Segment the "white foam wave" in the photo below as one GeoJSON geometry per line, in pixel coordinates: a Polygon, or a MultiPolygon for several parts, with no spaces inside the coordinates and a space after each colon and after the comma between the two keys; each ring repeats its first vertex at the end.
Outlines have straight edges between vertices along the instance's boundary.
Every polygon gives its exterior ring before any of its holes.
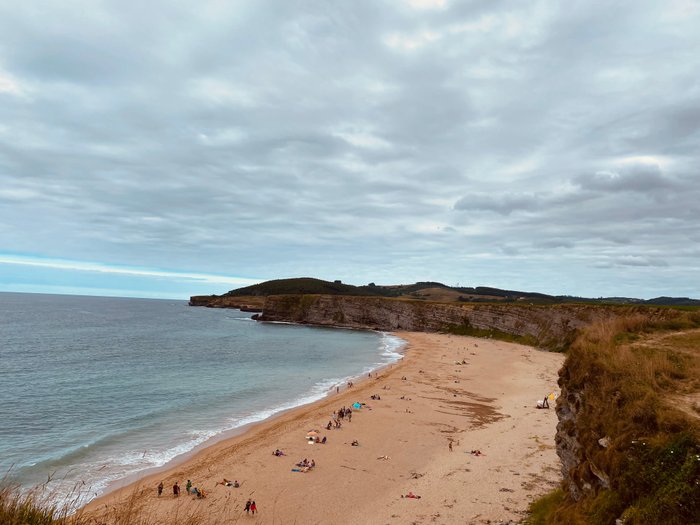
{"type": "MultiPolygon", "coordinates": [[[[281,412],[311,403],[326,397],[334,388],[358,377],[359,376],[336,377],[320,380],[300,396],[292,400],[242,416],[228,419],[221,428],[215,429],[190,431],[183,442],[163,450],[133,451],[106,458],[97,463],[84,464],[76,467],[84,473],[94,473],[83,478],[83,482],[87,488],[85,494],[81,494],[80,505],[85,504],[101,494],[114,482],[149,468],[161,467],[179,456],[188,453],[211,438],[247,425],[265,420],[281,412]]],[[[380,332],[379,349],[380,361],[366,367],[360,377],[380,367],[398,361],[403,357],[400,351],[406,344],[405,340],[385,332],[380,332]]],[[[74,498],[69,500],[74,504],[74,498]]]]}

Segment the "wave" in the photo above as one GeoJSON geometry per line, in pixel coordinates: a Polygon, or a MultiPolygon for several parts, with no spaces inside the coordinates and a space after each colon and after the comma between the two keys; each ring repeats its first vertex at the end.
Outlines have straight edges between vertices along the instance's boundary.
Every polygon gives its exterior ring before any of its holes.
{"type": "MultiPolygon", "coordinates": [[[[156,435],[163,420],[153,421],[154,413],[142,413],[125,420],[130,430],[99,436],[86,444],[62,451],[59,458],[42,458],[27,469],[33,473],[61,469],[52,487],[56,494],[66,495],[54,499],[60,503],[75,502],[75,488],[78,483],[83,489],[79,503],[83,505],[106,491],[112,483],[151,468],[161,467],[204,444],[209,440],[251,424],[263,421],[282,412],[315,402],[325,397],[335,388],[381,367],[400,360],[406,341],[389,333],[377,332],[379,338],[375,362],[365,367],[363,372],[350,375],[329,377],[317,381],[298,395],[283,402],[274,403],[269,406],[231,417],[221,419],[210,428],[202,428],[206,423],[199,428],[174,431],[168,444],[163,443],[162,448],[152,448],[133,450],[118,450],[121,445],[137,448],[143,434],[152,430],[156,435]]],[[[254,386],[237,395],[256,399],[260,393],[254,386]]],[[[211,399],[211,403],[218,404],[217,400],[211,399]]]]}

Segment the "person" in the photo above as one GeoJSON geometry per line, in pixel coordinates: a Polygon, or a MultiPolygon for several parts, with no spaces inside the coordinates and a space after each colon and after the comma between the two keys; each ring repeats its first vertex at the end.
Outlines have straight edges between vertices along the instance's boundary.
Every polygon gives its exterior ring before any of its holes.
{"type": "Polygon", "coordinates": [[[235,488],[239,488],[240,486],[239,482],[236,480],[234,480],[233,487],[235,488]]]}
{"type": "Polygon", "coordinates": [[[315,466],[315,462],[314,459],[312,459],[309,466],[312,468],[316,467],[315,466]]]}
{"type": "Polygon", "coordinates": [[[332,424],[331,421],[329,421],[326,427],[327,430],[330,430],[332,428],[332,424]]]}
{"type": "Polygon", "coordinates": [[[247,514],[250,512],[251,505],[252,503],[251,499],[248,499],[245,505],[245,510],[247,514]]]}
{"type": "Polygon", "coordinates": [[[188,479],[186,485],[186,491],[188,494],[191,493],[192,485],[191,480],[188,479]]]}
{"type": "Polygon", "coordinates": [[[256,502],[254,501],[253,500],[250,506],[250,510],[253,515],[254,515],[257,509],[256,502]]]}
{"type": "Polygon", "coordinates": [[[351,444],[351,446],[359,446],[359,442],[357,440],[353,440],[351,444]]]}
{"type": "Polygon", "coordinates": [[[199,498],[202,496],[197,488],[198,487],[191,487],[189,491],[187,492],[199,498]]]}
{"type": "Polygon", "coordinates": [[[176,481],[173,486],[173,493],[174,497],[178,497],[180,493],[180,488],[178,482],[176,481]]]}
{"type": "Polygon", "coordinates": [[[327,438],[325,435],[321,441],[321,444],[326,444],[327,440],[327,438]]]}
{"type": "Polygon", "coordinates": [[[449,441],[449,446],[448,444],[449,450],[451,453],[453,450],[453,446],[452,441],[449,441]]]}
{"type": "Polygon", "coordinates": [[[164,485],[162,481],[161,481],[158,486],[157,489],[158,493],[158,497],[160,497],[162,494],[164,487],[164,485]]]}

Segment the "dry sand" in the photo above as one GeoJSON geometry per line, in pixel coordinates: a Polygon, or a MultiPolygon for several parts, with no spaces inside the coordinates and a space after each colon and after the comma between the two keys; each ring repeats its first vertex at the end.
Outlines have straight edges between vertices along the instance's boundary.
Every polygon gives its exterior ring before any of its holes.
{"type": "MultiPolygon", "coordinates": [[[[398,332],[398,336],[409,342],[404,359],[374,376],[311,405],[304,406],[252,427],[241,435],[210,446],[184,462],[93,501],[86,510],[97,515],[109,509],[128,507],[127,499],[153,523],[185,523],[190,515],[207,524],[242,523],[271,524],[478,524],[521,519],[529,501],[553,488],[560,479],[558,459],[554,451],[555,411],[535,409],[536,401],[556,388],[557,374],[564,356],[510,343],[450,335],[398,332]],[[353,412],[351,423],[344,419],[342,429],[325,430],[333,411],[358,401],[368,405],[353,412]],[[304,437],[309,429],[317,429],[329,439],[327,445],[308,445],[304,437]],[[196,499],[183,491],[187,479],[206,491],[206,499],[196,499]],[[292,472],[296,462],[303,458],[314,459],[317,467],[308,473],[292,472]],[[257,501],[258,515],[247,516],[242,508],[249,497],[257,501]],[[240,489],[214,484],[224,478],[241,482],[240,489]],[[171,488],[176,479],[182,487],[180,498],[173,497],[171,488]],[[156,487],[161,479],[165,486],[163,497],[157,497],[156,487]],[[271,455],[277,447],[287,454],[281,458],[271,455]],[[400,498],[411,491],[421,499],[400,498]],[[484,455],[476,457],[469,452],[478,448],[484,455]],[[377,393],[382,400],[369,399],[377,393]]],[[[97,521],[107,523],[114,520],[104,517],[97,521]]]]}

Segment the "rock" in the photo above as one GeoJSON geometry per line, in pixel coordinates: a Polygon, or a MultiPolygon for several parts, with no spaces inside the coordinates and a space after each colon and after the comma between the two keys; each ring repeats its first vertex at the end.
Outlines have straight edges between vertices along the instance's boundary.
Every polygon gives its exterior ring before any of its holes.
{"type": "Polygon", "coordinates": [[[610,444],[610,438],[607,436],[604,437],[598,440],[598,444],[602,447],[607,449],[610,444]]]}
{"type": "Polygon", "coordinates": [[[266,297],[261,321],[283,321],[307,324],[328,325],[356,328],[377,328],[388,331],[400,330],[436,332],[465,329],[490,330],[527,338],[548,349],[565,349],[575,335],[576,330],[593,322],[618,315],[616,310],[598,305],[555,305],[544,308],[524,305],[424,303],[403,301],[387,298],[321,295],[282,295],[266,297]]]}

